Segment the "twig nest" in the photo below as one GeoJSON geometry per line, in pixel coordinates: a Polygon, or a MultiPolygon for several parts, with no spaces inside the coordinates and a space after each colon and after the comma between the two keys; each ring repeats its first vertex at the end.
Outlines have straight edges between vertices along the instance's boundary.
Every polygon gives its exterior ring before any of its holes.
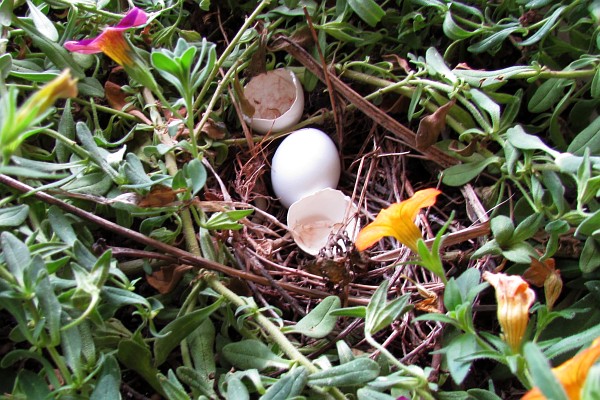
{"type": "Polygon", "coordinates": [[[352,202],[350,198],[338,190],[326,188],[304,197],[292,204],[288,210],[287,221],[288,226],[297,245],[308,254],[315,255],[331,241],[340,246],[341,250],[346,250],[344,243],[340,238],[345,237],[353,241],[360,228],[358,221],[358,208],[352,202]]]}
{"type": "Polygon", "coordinates": [[[292,133],[281,142],[274,155],[271,166],[271,177],[273,190],[283,205],[288,208],[295,202],[302,198],[319,190],[327,188],[336,188],[340,177],[341,169],[339,156],[335,145],[328,135],[318,129],[310,128],[304,128],[292,133]]]}
{"type": "Polygon", "coordinates": [[[244,120],[257,132],[263,134],[270,132],[279,132],[290,128],[299,122],[304,108],[304,95],[302,85],[294,73],[286,69],[278,69],[255,76],[244,88],[244,95],[246,99],[254,108],[254,115],[250,116],[244,115],[244,120]]]}

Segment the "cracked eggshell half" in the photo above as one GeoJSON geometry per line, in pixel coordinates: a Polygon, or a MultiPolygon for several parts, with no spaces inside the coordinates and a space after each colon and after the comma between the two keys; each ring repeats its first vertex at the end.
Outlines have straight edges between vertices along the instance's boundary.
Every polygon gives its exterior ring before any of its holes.
{"type": "Polygon", "coordinates": [[[304,96],[302,84],[292,71],[285,69],[276,69],[253,77],[244,89],[244,95],[250,104],[256,109],[252,117],[244,115],[244,120],[251,126],[253,130],[261,134],[286,130],[297,124],[300,120],[304,109],[304,96]]]}
{"type": "MultiPolygon", "coordinates": [[[[321,249],[327,245],[330,238],[343,230],[350,240],[354,240],[360,229],[360,225],[358,221],[358,208],[352,202],[350,198],[338,190],[327,188],[304,197],[292,204],[288,211],[287,224],[297,245],[308,254],[317,255],[321,249]]],[[[339,243],[344,248],[343,243],[339,243]]]]}
{"type": "Polygon", "coordinates": [[[311,128],[304,128],[290,134],[281,142],[273,157],[271,165],[271,178],[273,191],[283,205],[288,208],[295,202],[303,197],[325,188],[336,188],[341,174],[341,167],[340,160],[336,146],[327,134],[317,129],[311,128]]]}

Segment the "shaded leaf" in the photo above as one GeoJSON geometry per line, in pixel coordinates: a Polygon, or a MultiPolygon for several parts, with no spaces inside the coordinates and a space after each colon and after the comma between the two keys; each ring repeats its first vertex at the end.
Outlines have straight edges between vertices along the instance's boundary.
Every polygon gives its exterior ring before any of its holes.
{"type": "Polygon", "coordinates": [[[223,355],[228,361],[240,369],[256,369],[260,371],[269,367],[284,368],[289,368],[292,362],[284,359],[273,353],[270,348],[260,341],[252,339],[227,344],[223,348],[223,355]]]}
{"type": "Polygon", "coordinates": [[[343,364],[321,371],[309,375],[308,382],[312,385],[334,387],[354,386],[364,384],[373,380],[379,376],[380,368],[377,362],[369,358],[361,357],[353,360],[347,363],[343,364]]]}
{"type": "Polygon", "coordinates": [[[329,296],[322,301],[308,314],[304,317],[295,325],[286,330],[286,333],[300,333],[306,336],[314,338],[322,338],[328,335],[334,328],[337,320],[337,317],[330,314],[331,311],[340,308],[341,300],[336,296],[329,296]]]}

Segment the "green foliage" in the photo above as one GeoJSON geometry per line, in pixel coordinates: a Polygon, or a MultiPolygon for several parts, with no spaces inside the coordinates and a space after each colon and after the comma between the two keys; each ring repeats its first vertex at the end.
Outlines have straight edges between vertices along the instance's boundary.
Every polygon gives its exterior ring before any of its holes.
{"type": "MultiPolygon", "coordinates": [[[[115,399],[124,396],[123,380],[169,399],[397,398],[498,400],[501,386],[480,377],[469,381],[476,360],[499,364],[514,388],[538,386],[547,398],[567,398],[549,368],[599,336],[600,218],[600,68],[597,0],[519,0],[508,2],[339,0],[335,2],[307,0],[251,1],[135,1],[150,17],[143,28],[119,31],[133,50],[134,65],[120,71],[106,54],[73,54],[62,45],[69,40],[90,39],[121,20],[124,2],[0,0],[0,193],[0,318],[6,325],[1,384],[7,396],[17,398],[115,399]],[[456,262],[442,246],[447,228],[457,237],[470,222],[457,220],[464,214],[457,204],[436,206],[435,215],[446,215],[431,246],[419,240],[419,258],[388,268],[419,268],[436,283],[409,293],[411,286],[386,267],[365,271],[347,242],[348,259],[331,260],[348,275],[338,282],[334,271],[320,281],[290,267],[305,256],[292,247],[279,214],[273,216],[252,190],[268,194],[256,160],[268,163],[269,144],[280,133],[250,137],[229,88],[238,77],[242,82],[266,68],[292,67],[309,93],[305,115],[311,124],[328,124],[331,88],[291,54],[273,45],[283,35],[319,58],[330,72],[410,130],[444,106],[449,106],[440,128],[444,139],[433,145],[454,161],[433,176],[448,200],[467,184],[473,186],[491,217],[489,239],[471,241],[476,248],[456,262]],[[502,265],[509,274],[523,274],[533,259],[555,263],[562,293],[554,307],[542,303],[547,286],[538,289],[521,352],[508,349],[497,323],[485,323],[493,296],[479,273],[502,265]],[[78,96],[39,97],[43,87],[68,69],[77,80],[78,96]],[[251,286],[200,268],[216,266],[250,280],[251,286]],[[305,290],[290,303],[277,295],[295,284],[305,290]],[[423,341],[419,358],[405,354],[408,341],[423,341]],[[169,287],[160,293],[149,286],[149,274],[169,287]],[[440,312],[422,311],[420,295],[440,312]],[[305,10],[310,16],[317,42],[307,30],[305,10]],[[441,370],[431,370],[429,361],[441,356],[441,370]],[[65,204],[97,218],[65,211],[65,204]],[[401,98],[407,109],[387,106],[401,98]],[[414,324],[433,329],[427,338],[414,324]],[[314,290],[315,282],[324,286],[332,295],[314,290]],[[241,297],[249,288],[260,297],[241,297]],[[140,236],[157,242],[134,243],[140,236]],[[24,183],[34,191],[20,194],[24,183]]],[[[351,176],[356,160],[350,160],[348,146],[362,147],[368,136],[360,128],[383,122],[351,111],[353,106],[341,100],[337,106],[345,141],[338,143],[351,176]]],[[[582,398],[598,398],[599,368],[589,370],[582,398]]],[[[427,179],[428,170],[408,172],[406,179],[427,179]]],[[[386,203],[367,194],[370,204],[386,203]]],[[[374,140],[378,151],[388,144],[374,140]]]]}

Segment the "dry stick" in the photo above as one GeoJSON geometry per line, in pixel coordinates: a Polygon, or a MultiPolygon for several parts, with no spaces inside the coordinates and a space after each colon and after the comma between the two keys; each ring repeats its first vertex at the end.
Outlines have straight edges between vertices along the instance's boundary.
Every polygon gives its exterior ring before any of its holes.
{"type": "Polygon", "coordinates": [[[343,147],[343,135],[342,128],[343,130],[342,116],[339,114],[343,107],[337,108],[336,93],[332,85],[330,78],[331,73],[328,72],[327,64],[319,43],[318,37],[313,25],[311,16],[310,16],[306,7],[302,7],[316,48],[320,59],[323,74],[329,94],[337,134],[338,144],[340,151],[343,147]]]}
{"type": "MultiPolygon", "coordinates": [[[[436,147],[432,146],[424,150],[417,149],[416,144],[416,135],[413,131],[401,124],[379,108],[372,104],[334,75],[328,73],[328,78],[336,91],[360,110],[380,125],[391,132],[403,141],[407,145],[423,154],[430,160],[445,168],[453,165],[458,164],[458,160],[443,152],[436,147]]],[[[307,51],[292,40],[284,35],[279,35],[274,40],[273,47],[282,48],[300,62],[311,72],[318,77],[321,81],[326,82],[325,73],[320,65],[307,51]]]]}
{"type": "MultiPolygon", "coordinates": [[[[30,195],[35,198],[46,203],[57,206],[67,212],[96,224],[105,229],[144,245],[149,246],[175,257],[179,262],[207,269],[254,282],[262,285],[269,286],[268,280],[262,277],[221,264],[202,257],[196,256],[189,252],[148,237],[138,232],[121,226],[63,201],[41,191],[37,191],[30,195]]],[[[278,282],[281,287],[292,292],[314,298],[325,298],[331,294],[327,292],[313,289],[299,287],[285,282],[278,282]]],[[[0,174],[0,183],[24,193],[34,192],[34,188],[4,174],[0,174]]],[[[368,299],[349,297],[350,303],[358,305],[367,305],[368,299]]]]}

